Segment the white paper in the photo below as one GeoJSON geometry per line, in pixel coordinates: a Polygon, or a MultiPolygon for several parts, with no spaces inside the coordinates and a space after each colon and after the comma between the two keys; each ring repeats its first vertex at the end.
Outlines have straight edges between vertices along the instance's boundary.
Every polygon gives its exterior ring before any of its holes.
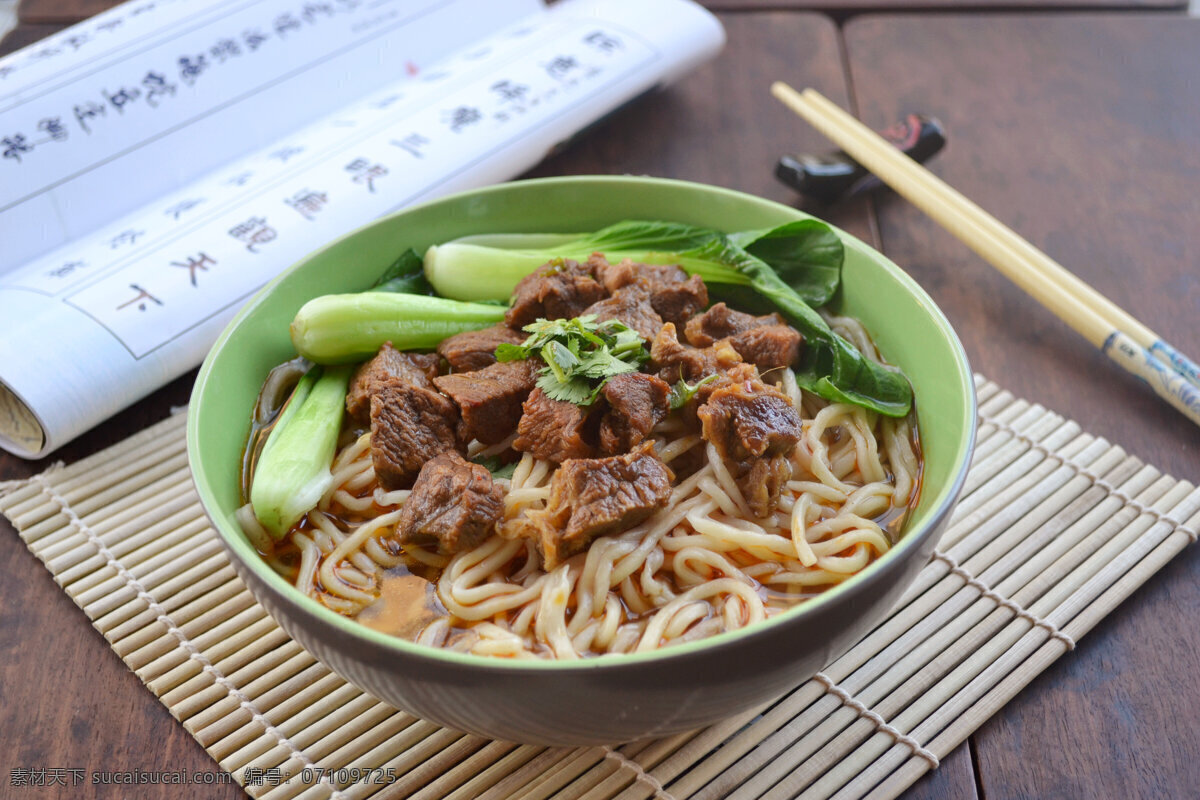
{"type": "Polygon", "coordinates": [[[402,0],[323,2],[220,0],[204,3],[158,0],[125,5],[85,24],[87,29],[64,31],[0,62],[0,242],[0,271],[19,265],[279,138],[390,81],[402,78],[538,9],[537,0],[402,0]],[[57,63],[61,73],[46,72],[57,63]]]}
{"type": "MultiPolygon", "coordinates": [[[[365,67],[377,45],[361,43],[365,4],[275,2],[254,4],[255,13],[289,14],[303,26],[305,5],[331,6],[326,40],[340,34],[350,88],[319,97],[303,94],[311,125],[262,120],[278,106],[296,105],[296,93],[262,89],[254,103],[219,103],[238,87],[266,85],[258,66],[222,77],[219,90],[187,99],[208,112],[198,124],[183,109],[163,123],[152,108],[142,110],[158,127],[115,127],[107,140],[84,138],[67,166],[49,158],[11,185],[9,177],[47,150],[69,142],[49,140],[14,159],[0,158],[0,196],[20,202],[0,201],[0,269],[11,267],[0,279],[0,380],[16,398],[0,390],[0,445],[21,455],[43,455],[198,363],[238,307],[273,276],[322,244],[379,216],[420,200],[513,177],[538,162],[553,146],[644,91],[676,78],[718,51],[724,36],[714,17],[686,0],[568,0],[546,10],[525,0],[402,3],[405,15],[420,7],[424,14],[406,23],[420,41],[391,43],[384,70],[365,67]],[[208,147],[190,137],[197,124],[207,125],[223,167],[176,164],[165,141],[208,147]],[[458,43],[446,58],[432,59],[436,37],[458,43]],[[38,426],[29,426],[17,398],[37,417],[38,426]],[[453,36],[432,33],[435,22],[454,29],[453,36]],[[367,81],[375,85],[346,102],[367,81]],[[25,256],[11,256],[10,238],[25,256]]],[[[219,0],[202,7],[223,12],[210,18],[194,2],[153,3],[169,24],[153,33],[134,29],[129,42],[95,46],[103,63],[129,63],[137,40],[145,53],[193,52],[216,31],[240,30],[246,21],[221,29],[248,5],[219,0]],[[209,37],[158,43],[183,20],[209,37]]],[[[57,77],[23,51],[11,57],[28,73],[15,92],[0,87],[0,108],[47,86],[116,86],[73,66],[57,77]]],[[[383,0],[368,10],[381,16],[397,3],[383,0]]],[[[18,118],[0,109],[0,132],[18,118]]],[[[403,39],[405,27],[398,23],[389,37],[403,39]]],[[[286,67],[272,62],[270,75],[286,74],[286,67]]],[[[338,43],[321,41],[326,55],[338,43]]]]}

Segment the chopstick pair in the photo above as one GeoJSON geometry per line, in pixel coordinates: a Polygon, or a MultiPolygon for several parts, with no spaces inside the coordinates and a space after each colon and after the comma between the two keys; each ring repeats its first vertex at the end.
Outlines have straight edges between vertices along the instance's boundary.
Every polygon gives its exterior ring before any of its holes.
{"type": "Polygon", "coordinates": [[[862,123],[813,89],[798,92],[786,84],[778,81],[771,86],[772,94],[852,157],[1064,321],[1125,370],[1145,381],[1159,396],[1200,426],[1200,367],[1162,339],[1158,335],[895,147],[862,123]]]}

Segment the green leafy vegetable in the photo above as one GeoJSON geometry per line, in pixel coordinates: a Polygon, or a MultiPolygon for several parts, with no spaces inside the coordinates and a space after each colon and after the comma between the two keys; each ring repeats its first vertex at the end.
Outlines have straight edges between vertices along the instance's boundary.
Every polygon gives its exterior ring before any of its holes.
{"type": "Polygon", "coordinates": [[[489,471],[494,479],[511,479],[515,471],[518,462],[513,462],[506,464],[502,463],[499,456],[483,456],[472,459],[473,463],[483,466],[489,471]]]}
{"type": "Polygon", "coordinates": [[[540,356],[546,364],[536,383],[550,398],[589,407],[597,398],[604,385],[612,376],[637,370],[649,357],[639,334],[618,320],[596,321],[595,314],[571,319],[548,320],[540,319],[522,329],[530,334],[521,345],[505,343],[498,346],[495,353],[498,361],[505,362],[540,356]]]}
{"type": "Polygon", "coordinates": [[[874,410],[887,416],[899,417],[907,414],[912,404],[912,391],[907,379],[899,369],[882,365],[865,357],[848,342],[835,334],[821,347],[807,346],[796,371],[797,382],[803,388],[833,402],[844,402],[874,410]]]}
{"type": "Polygon", "coordinates": [[[488,326],[504,320],[504,307],[491,304],[471,303],[414,294],[369,291],[356,294],[326,295],[312,299],[299,310],[291,325],[292,340],[299,354],[316,363],[350,363],[370,357],[386,342],[390,341],[397,350],[431,349],[448,336],[488,326]]]}
{"type": "Polygon", "coordinates": [[[250,501],[255,517],[274,538],[279,539],[316,504],[333,480],[330,470],[341,426],[351,367],[344,366],[325,369],[314,367],[302,377],[273,427],[257,463],[251,486],[250,501]]]}
{"type": "Polygon", "coordinates": [[[418,294],[432,296],[436,294],[424,275],[422,258],[415,250],[410,248],[401,254],[397,260],[383,273],[371,291],[418,294]]]}
{"type": "Polygon", "coordinates": [[[718,377],[715,373],[700,380],[692,386],[681,378],[671,389],[669,395],[669,402],[671,410],[676,410],[687,404],[702,386],[713,381],[718,377]]]}
{"type": "Polygon", "coordinates": [[[822,306],[831,300],[840,284],[841,268],[844,257],[844,245],[836,233],[827,225],[817,220],[807,219],[793,222],[771,229],[733,234],[729,238],[749,254],[768,264],[784,282],[794,290],[803,300],[814,308],[822,306]]]}

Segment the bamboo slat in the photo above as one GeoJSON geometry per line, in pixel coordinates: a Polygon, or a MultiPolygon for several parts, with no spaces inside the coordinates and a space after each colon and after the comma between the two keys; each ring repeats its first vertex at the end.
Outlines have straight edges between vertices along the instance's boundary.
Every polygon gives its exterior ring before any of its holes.
{"type": "Polygon", "coordinates": [[[895,797],[930,769],[1196,537],[1200,522],[1200,490],[1161,473],[1070,421],[977,377],[980,423],[975,457],[963,495],[934,556],[890,616],[818,675],[769,705],[699,731],[612,747],[546,748],[491,741],[439,728],[381,703],[339,679],[288,638],[238,581],[195,497],[184,451],[183,413],[68,468],[56,467],[26,482],[0,487],[0,510],[129,667],[252,797],[273,800],[378,799],[527,800],[680,800],[895,797]],[[388,769],[395,778],[385,783],[338,781],[337,769],[388,769]],[[334,774],[304,783],[301,772],[321,768],[334,774]]]}

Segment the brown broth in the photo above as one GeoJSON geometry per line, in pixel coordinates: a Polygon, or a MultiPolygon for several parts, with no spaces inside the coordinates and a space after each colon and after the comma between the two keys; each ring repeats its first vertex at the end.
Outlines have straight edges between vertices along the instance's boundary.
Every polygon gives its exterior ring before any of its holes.
{"type": "Polygon", "coordinates": [[[436,595],[436,584],[413,574],[403,565],[387,570],[382,580],[380,597],[356,616],[357,621],[375,630],[413,641],[425,626],[448,614],[436,595]]]}

